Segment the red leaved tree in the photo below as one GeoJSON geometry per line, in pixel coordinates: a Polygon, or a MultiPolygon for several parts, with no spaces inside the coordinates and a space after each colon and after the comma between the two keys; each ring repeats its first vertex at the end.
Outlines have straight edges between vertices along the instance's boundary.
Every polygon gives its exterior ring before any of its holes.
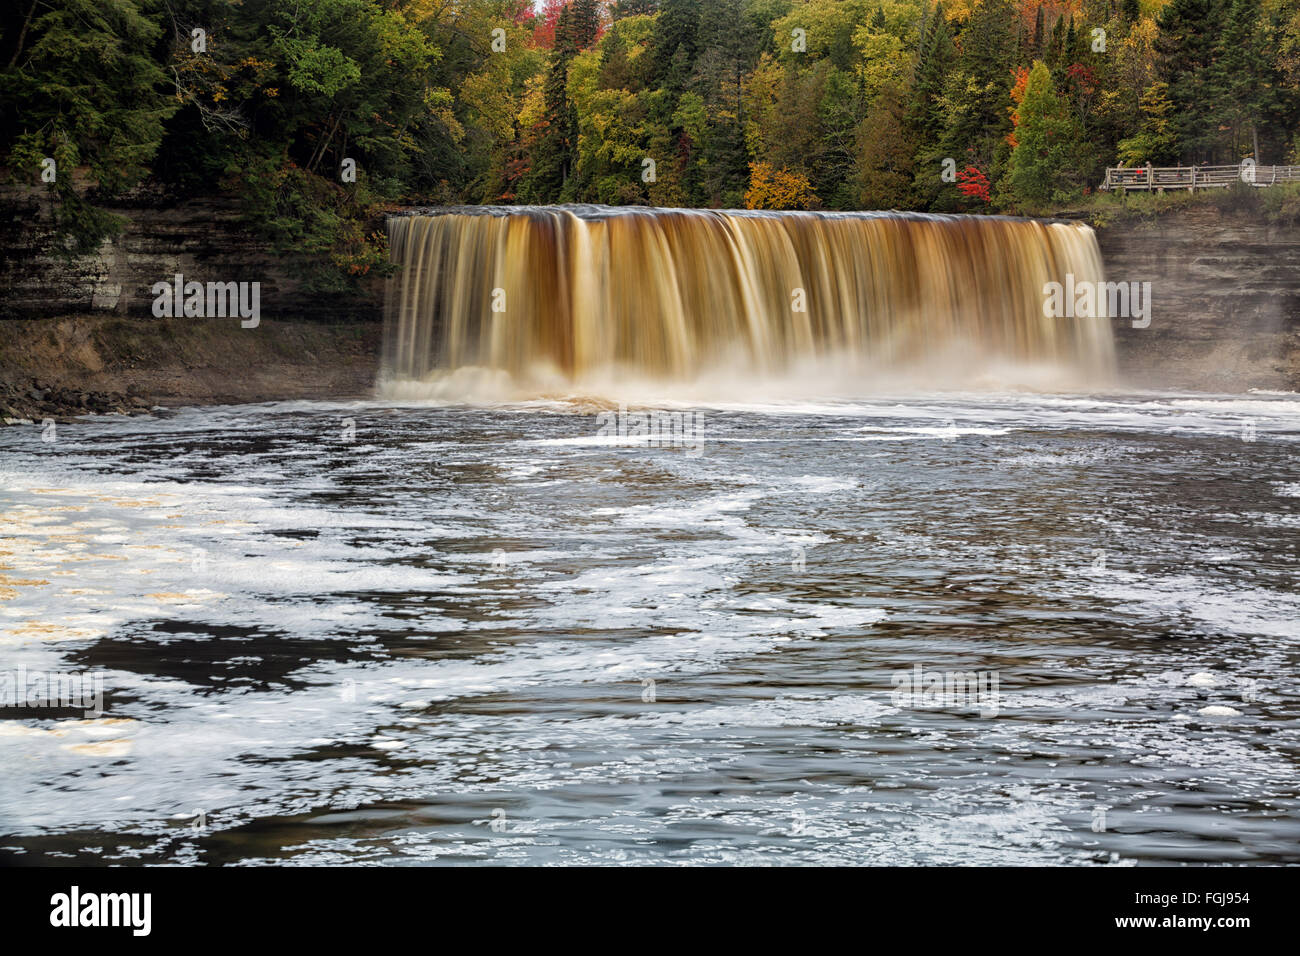
{"type": "Polygon", "coordinates": [[[985,174],[973,165],[969,165],[958,173],[958,190],[965,196],[969,198],[977,198],[986,203],[990,202],[990,182],[985,174]]]}

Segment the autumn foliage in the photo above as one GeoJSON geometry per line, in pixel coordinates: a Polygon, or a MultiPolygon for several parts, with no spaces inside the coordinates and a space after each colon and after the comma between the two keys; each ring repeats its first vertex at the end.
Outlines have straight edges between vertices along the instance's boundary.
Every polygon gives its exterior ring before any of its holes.
{"type": "Polygon", "coordinates": [[[745,194],[746,208],[753,209],[785,210],[796,209],[808,209],[817,204],[817,198],[806,176],[783,168],[775,168],[767,162],[750,163],[750,185],[745,194]]]}
{"type": "Polygon", "coordinates": [[[990,181],[986,175],[974,166],[967,166],[957,174],[958,190],[966,197],[980,200],[985,203],[990,202],[990,181]]]}

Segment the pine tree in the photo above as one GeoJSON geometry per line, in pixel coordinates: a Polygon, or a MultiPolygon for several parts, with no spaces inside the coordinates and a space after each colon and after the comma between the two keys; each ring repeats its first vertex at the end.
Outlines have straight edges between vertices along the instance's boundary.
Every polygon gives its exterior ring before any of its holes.
{"type": "Polygon", "coordinates": [[[932,142],[937,140],[943,129],[944,116],[939,101],[949,74],[955,62],[956,54],[952,36],[945,16],[942,2],[939,2],[931,16],[928,30],[923,40],[914,78],[910,99],[911,106],[909,124],[916,129],[924,141],[932,142]]]}
{"type": "Polygon", "coordinates": [[[545,116],[532,150],[533,164],[529,175],[521,187],[521,197],[532,202],[553,202],[563,200],[576,164],[577,128],[576,111],[568,95],[567,87],[569,67],[577,53],[570,5],[561,11],[556,24],[555,43],[543,89],[545,116]]]}
{"type": "Polygon", "coordinates": [[[656,19],[651,44],[651,85],[681,91],[694,66],[699,26],[698,0],[663,0],[656,19]]]}
{"type": "Polygon", "coordinates": [[[1057,69],[1065,55],[1065,17],[1058,17],[1055,21],[1048,40],[1046,54],[1044,62],[1052,69],[1057,69]]]}
{"type": "MultiPolygon", "coordinates": [[[[942,163],[949,158],[940,142],[944,132],[946,116],[942,101],[943,93],[956,66],[956,49],[941,1],[931,15],[920,45],[920,53],[907,99],[904,124],[907,131],[907,140],[915,144],[913,191],[921,208],[932,207],[945,188],[940,176],[942,163]]],[[[892,163],[891,168],[902,169],[902,164],[892,163]]]]}
{"type": "Polygon", "coordinates": [[[744,138],[745,107],[743,81],[757,57],[754,31],[745,16],[744,0],[704,0],[701,4],[698,38],[701,53],[696,62],[692,86],[703,100],[707,121],[707,131],[701,145],[703,166],[702,187],[710,204],[738,204],[742,199],[749,172],[749,157],[744,138]]]}
{"type": "Polygon", "coordinates": [[[572,41],[578,52],[587,49],[595,42],[599,33],[600,23],[600,11],[597,0],[573,0],[569,7],[569,29],[572,41]]]}
{"type": "Polygon", "coordinates": [[[58,243],[59,252],[87,253],[122,226],[119,218],[87,201],[86,189],[74,182],[74,168],[84,167],[99,194],[111,197],[145,178],[164,138],[164,123],[177,109],[177,102],[163,92],[169,81],[154,53],[163,32],[151,4],[137,0],[118,0],[108,3],[80,0],[76,2],[26,3],[12,11],[14,30],[3,38],[9,65],[0,76],[0,155],[5,173],[26,185],[40,185],[44,158],[55,159],[55,179],[49,186],[56,231],[73,240],[70,248],[58,243]]]}
{"type": "Polygon", "coordinates": [[[1059,199],[1067,182],[1070,156],[1077,147],[1077,132],[1069,118],[1065,105],[1053,89],[1050,71],[1042,61],[1036,61],[1030,73],[1023,100],[1017,110],[1016,145],[1010,160],[1009,183],[1012,194],[1018,202],[1034,205],[1044,205],[1059,199]]]}
{"type": "Polygon", "coordinates": [[[1209,80],[1213,99],[1211,110],[1220,119],[1220,127],[1227,126],[1227,161],[1234,162],[1248,154],[1260,162],[1257,145],[1260,125],[1275,100],[1273,91],[1277,86],[1274,69],[1267,58],[1258,17],[1259,9],[1257,0],[1233,0],[1226,12],[1224,27],[1215,51],[1209,80]]]}
{"type": "Polygon", "coordinates": [[[1118,154],[1121,161],[1130,166],[1151,165],[1168,165],[1176,160],[1176,141],[1169,116],[1173,109],[1173,105],[1168,96],[1168,85],[1162,81],[1153,84],[1143,92],[1140,103],[1144,118],[1142,126],[1134,136],[1121,140],[1118,146],[1118,154]]]}
{"type": "Polygon", "coordinates": [[[652,14],[656,12],[659,5],[658,0],[617,0],[619,1],[610,5],[611,15],[615,21],[632,16],[652,14]]]}
{"type": "Polygon", "coordinates": [[[1214,58],[1225,24],[1226,0],[1170,0],[1161,13],[1156,48],[1161,58],[1162,77],[1168,83],[1170,99],[1174,106],[1172,124],[1180,155],[1185,162],[1205,161],[1212,158],[1220,145],[1219,118],[1213,114],[1211,107],[1215,97],[1211,82],[1214,58]]]}
{"type": "Polygon", "coordinates": [[[984,0],[973,12],[962,34],[962,43],[955,69],[945,85],[945,96],[951,102],[958,104],[958,108],[947,113],[941,142],[946,156],[957,158],[960,166],[963,157],[973,157],[982,162],[990,162],[1009,128],[1010,122],[1007,107],[1017,48],[1014,31],[1016,20],[1011,0],[984,0]]]}
{"type": "Polygon", "coordinates": [[[627,53],[627,45],[620,32],[616,20],[602,44],[600,72],[598,78],[600,89],[631,89],[633,80],[627,53]]]}

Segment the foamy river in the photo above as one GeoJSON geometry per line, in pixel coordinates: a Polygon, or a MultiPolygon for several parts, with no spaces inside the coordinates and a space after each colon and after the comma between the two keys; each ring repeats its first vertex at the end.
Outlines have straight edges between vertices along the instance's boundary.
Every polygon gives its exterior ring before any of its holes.
{"type": "Polygon", "coordinates": [[[600,434],[599,408],[557,401],[484,407],[368,402],[211,408],[59,426],[49,442],[38,425],[0,429],[0,662],[10,694],[0,712],[0,856],[27,862],[259,864],[581,863],[1132,864],[1300,863],[1300,397],[1294,394],[1061,396],[948,394],[849,401],[690,406],[703,431],[665,443],[600,434]],[[40,698],[50,678],[101,690],[97,704],[40,698]]]}

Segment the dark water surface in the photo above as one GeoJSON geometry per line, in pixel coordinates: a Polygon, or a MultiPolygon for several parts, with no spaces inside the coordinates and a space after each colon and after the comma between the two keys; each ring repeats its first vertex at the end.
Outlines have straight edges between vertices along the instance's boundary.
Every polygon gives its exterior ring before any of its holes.
{"type": "Polygon", "coordinates": [[[562,403],[486,407],[296,403],[182,411],[166,418],[106,419],[60,427],[52,443],[33,425],[0,430],[0,660],[6,673],[102,673],[105,711],[0,709],[0,852],[12,862],[572,863],[1171,864],[1300,862],[1300,647],[1300,398],[1295,395],[1093,397],[953,394],[844,402],[704,407],[704,448],[622,446],[596,434],[595,410],[562,403]],[[946,681],[943,697],[903,693],[918,669],[946,681]]]}

